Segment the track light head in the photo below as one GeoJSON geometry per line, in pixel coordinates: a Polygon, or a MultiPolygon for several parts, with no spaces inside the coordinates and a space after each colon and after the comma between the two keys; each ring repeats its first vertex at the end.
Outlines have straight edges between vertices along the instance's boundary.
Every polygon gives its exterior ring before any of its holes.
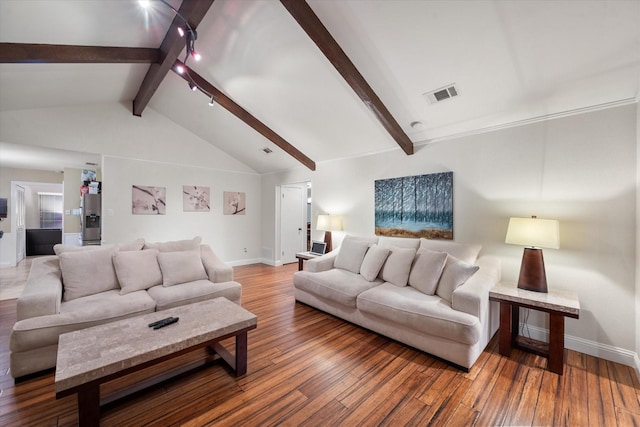
{"type": "Polygon", "coordinates": [[[181,65],[177,65],[176,68],[176,72],[181,75],[183,74],[185,70],[183,66],[181,65]]]}
{"type": "Polygon", "coordinates": [[[214,106],[215,102],[214,97],[212,96],[208,104],[210,106],[214,106]]]}
{"type": "Polygon", "coordinates": [[[177,31],[180,36],[180,37],[184,37],[185,33],[184,29],[182,27],[178,27],[177,30],[177,31]]]}
{"type": "Polygon", "coordinates": [[[197,85],[191,82],[189,83],[189,87],[192,91],[196,91],[198,89],[197,85]]]}
{"type": "Polygon", "coordinates": [[[194,51],[191,52],[193,53],[191,53],[195,61],[199,61],[201,60],[201,56],[198,52],[194,51]]]}

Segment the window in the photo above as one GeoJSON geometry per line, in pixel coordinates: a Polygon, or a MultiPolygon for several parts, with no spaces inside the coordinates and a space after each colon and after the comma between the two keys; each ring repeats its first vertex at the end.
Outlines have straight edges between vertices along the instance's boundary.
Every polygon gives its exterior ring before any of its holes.
{"type": "Polygon", "coordinates": [[[63,198],[62,194],[56,193],[38,193],[39,198],[40,228],[47,229],[62,229],[63,211],[63,198]]]}

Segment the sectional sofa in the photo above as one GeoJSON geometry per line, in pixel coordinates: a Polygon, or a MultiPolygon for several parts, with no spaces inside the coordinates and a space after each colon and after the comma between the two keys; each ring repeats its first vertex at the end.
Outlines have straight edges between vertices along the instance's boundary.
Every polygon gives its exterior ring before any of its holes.
{"type": "Polygon", "coordinates": [[[233,280],[233,270],[218,258],[209,245],[201,245],[201,239],[197,237],[191,240],[156,243],[147,243],[142,239],[123,245],[77,247],[57,245],[53,248],[57,254],[34,259],[24,290],[17,302],[17,319],[10,336],[10,373],[15,379],[56,366],[58,338],[60,334],[178,306],[223,296],[239,305],[241,300],[241,285],[233,280]]]}
{"type": "Polygon", "coordinates": [[[489,300],[488,291],[501,280],[501,265],[498,258],[487,256],[478,257],[481,246],[450,241],[404,238],[346,236],[339,248],[323,256],[307,261],[307,270],[294,273],[294,294],[296,300],[441,358],[458,367],[469,370],[499,327],[498,306],[489,300]]]}

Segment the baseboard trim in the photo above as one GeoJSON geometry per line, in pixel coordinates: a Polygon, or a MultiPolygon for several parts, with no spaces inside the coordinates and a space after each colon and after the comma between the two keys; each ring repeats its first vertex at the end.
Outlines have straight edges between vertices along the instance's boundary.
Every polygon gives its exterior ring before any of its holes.
{"type": "Polygon", "coordinates": [[[225,263],[230,266],[234,267],[235,266],[240,266],[254,264],[263,262],[259,258],[255,258],[253,259],[246,259],[242,260],[226,261],[225,263]]]}
{"type": "Polygon", "coordinates": [[[281,261],[277,260],[274,260],[265,258],[261,258],[260,261],[263,264],[269,265],[274,267],[278,267],[283,265],[281,261]]]}
{"type": "MultiPolygon", "coordinates": [[[[621,348],[577,337],[569,335],[565,335],[565,348],[618,363],[635,368],[637,374],[640,380],[640,359],[635,352],[621,348]]],[[[528,329],[530,337],[542,341],[548,342],[548,330],[540,327],[529,325],[528,326],[521,323],[520,330],[528,329]]]]}

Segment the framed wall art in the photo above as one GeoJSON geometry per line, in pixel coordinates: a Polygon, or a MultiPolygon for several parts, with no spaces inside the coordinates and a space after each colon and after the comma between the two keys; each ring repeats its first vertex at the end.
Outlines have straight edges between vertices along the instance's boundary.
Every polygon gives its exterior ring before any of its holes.
{"type": "Polygon", "coordinates": [[[156,187],[132,185],[132,213],[136,215],[166,215],[166,187],[156,187]]]}
{"type": "Polygon", "coordinates": [[[246,193],[242,192],[223,192],[223,215],[246,215],[246,193]]]}
{"type": "Polygon", "coordinates": [[[453,239],[453,172],[438,173],[380,180],[375,180],[375,234],[382,236],[409,237],[422,237],[430,239],[453,239]]]}
{"type": "Polygon", "coordinates": [[[183,186],[183,212],[206,212],[210,211],[210,187],[198,186],[183,186]]]}

